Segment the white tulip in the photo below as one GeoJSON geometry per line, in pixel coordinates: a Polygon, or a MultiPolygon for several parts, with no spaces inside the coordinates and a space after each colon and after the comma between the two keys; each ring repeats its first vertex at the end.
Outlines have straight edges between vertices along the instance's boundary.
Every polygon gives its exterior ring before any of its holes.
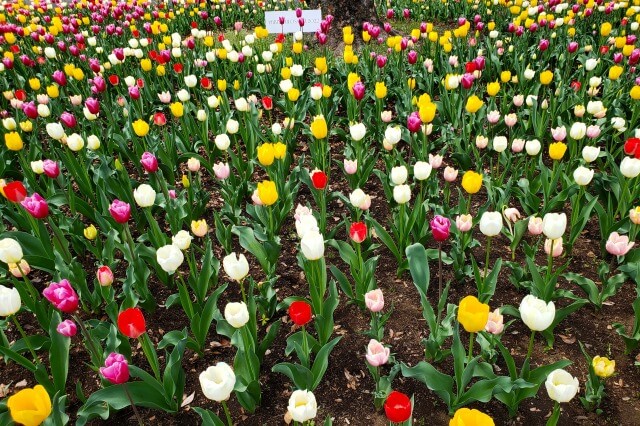
{"type": "Polygon", "coordinates": [[[146,184],[142,184],[134,190],[133,196],[138,206],[142,208],[154,206],[156,196],[156,192],[150,185],[146,184]]]}
{"type": "Polygon", "coordinates": [[[588,71],[592,71],[597,66],[599,61],[597,59],[593,58],[590,58],[586,60],[585,65],[585,69],[588,71]]]}
{"type": "Polygon", "coordinates": [[[249,265],[247,260],[243,253],[237,256],[235,252],[231,253],[223,258],[223,268],[226,274],[232,279],[238,282],[242,281],[249,273],[249,265]]]}
{"type": "Polygon", "coordinates": [[[585,162],[590,163],[596,160],[598,157],[600,153],[600,147],[585,146],[582,151],[582,156],[585,162]]]}
{"type": "Polygon", "coordinates": [[[45,104],[39,104],[37,107],[37,112],[39,117],[45,118],[49,116],[51,113],[49,107],[45,104]]]}
{"type": "Polygon", "coordinates": [[[541,149],[541,144],[539,140],[535,139],[531,140],[527,140],[525,144],[525,149],[528,155],[533,156],[534,156],[538,155],[541,149]]]}
{"type": "Polygon", "coordinates": [[[555,306],[553,302],[547,303],[540,299],[532,295],[528,295],[523,298],[519,307],[519,310],[522,321],[533,331],[544,331],[552,324],[555,318],[555,306]]]}
{"type": "Polygon", "coordinates": [[[243,97],[237,98],[234,102],[236,109],[240,112],[246,112],[250,111],[250,106],[246,99],[243,97]]]}
{"type": "Polygon", "coordinates": [[[76,133],[71,134],[73,135],[68,136],[67,141],[67,145],[69,149],[75,152],[80,151],[84,146],[84,141],[81,136],[76,133]]]}
{"type": "Polygon", "coordinates": [[[324,255],[324,237],[318,232],[312,230],[305,233],[300,242],[301,250],[304,256],[308,260],[317,260],[321,259],[324,255]]]}
{"type": "Polygon", "coordinates": [[[177,94],[178,99],[183,103],[188,101],[189,99],[190,101],[190,96],[189,92],[185,89],[181,89],[177,94]]]}
{"type": "Polygon", "coordinates": [[[364,124],[365,123],[357,123],[359,124],[352,125],[349,127],[351,138],[355,141],[359,141],[363,139],[366,133],[366,128],[364,124]]]}
{"type": "Polygon", "coordinates": [[[503,220],[501,212],[484,212],[481,218],[479,226],[481,232],[485,235],[489,237],[493,237],[499,235],[502,229],[503,225],[503,220]]]}
{"type": "Polygon", "coordinates": [[[49,136],[54,139],[56,140],[60,140],[65,136],[65,132],[63,126],[59,123],[48,123],[46,126],[46,130],[49,136]]]}
{"type": "Polygon", "coordinates": [[[20,310],[21,304],[21,299],[18,290],[15,288],[10,288],[0,285],[0,317],[7,317],[16,313],[20,310]]]}
{"type": "Polygon", "coordinates": [[[640,173],[640,159],[629,157],[624,157],[620,165],[620,170],[623,175],[624,176],[631,179],[637,177],[640,173]]]}
{"type": "Polygon", "coordinates": [[[189,233],[188,231],[184,230],[180,230],[177,234],[172,237],[172,244],[179,248],[181,250],[186,250],[190,247],[191,241],[193,237],[189,233]]]}
{"type": "Polygon", "coordinates": [[[297,422],[303,423],[316,417],[317,413],[317,404],[315,396],[311,391],[305,390],[295,390],[292,394],[289,400],[288,407],[288,411],[294,421],[297,422]]]}
{"type": "Polygon", "coordinates": [[[172,245],[166,245],[158,249],[156,253],[157,262],[164,271],[172,275],[180,266],[184,260],[184,256],[181,250],[177,247],[171,244],[172,245]]]}
{"type": "Polygon", "coordinates": [[[214,140],[215,144],[218,149],[222,151],[226,151],[229,147],[231,142],[229,137],[228,136],[228,135],[223,133],[216,136],[214,140]]]}
{"type": "Polygon", "coordinates": [[[506,137],[504,136],[496,136],[493,140],[493,150],[499,153],[505,151],[508,146],[508,141],[506,137]]]}
{"type": "Polygon", "coordinates": [[[298,77],[302,76],[304,71],[303,67],[299,64],[293,64],[290,69],[292,77],[293,76],[298,77]]]}
{"type": "Polygon", "coordinates": [[[239,122],[233,119],[229,119],[226,124],[226,129],[229,134],[236,134],[239,130],[239,122]]]}
{"type": "Polygon", "coordinates": [[[400,126],[395,125],[395,126],[390,125],[386,127],[384,139],[385,138],[389,144],[394,145],[398,143],[401,140],[402,134],[400,126]]]}
{"type": "Polygon", "coordinates": [[[419,161],[414,164],[414,178],[421,181],[427,179],[430,175],[432,171],[432,167],[429,162],[419,161]]]}
{"type": "Polygon", "coordinates": [[[219,101],[218,96],[212,95],[207,98],[207,104],[209,107],[210,108],[214,109],[218,107],[219,105],[219,101]]]}
{"type": "Polygon", "coordinates": [[[543,219],[543,232],[548,239],[554,240],[562,237],[565,232],[567,223],[567,217],[565,213],[546,213],[543,219]]]}
{"type": "Polygon", "coordinates": [[[229,400],[230,395],[234,388],[236,381],[236,377],[232,368],[226,362],[220,362],[213,366],[209,367],[199,375],[199,379],[202,391],[206,398],[218,402],[229,400]]]}
{"type": "Polygon", "coordinates": [[[408,175],[408,171],[406,167],[404,166],[399,166],[397,167],[393,167],[391,171],[390,178],[393,184],[396,185],[401,185],[405,183],[407,179],[408,175]]]}
{"type": "Polygon", "coordinates": [[[192,88],[196,86],[198,81],[197,77],[194,75],[188,75],[184,77],[184,80],[185,84],[188,88],[192,88]]]}
{"type": "Polygon", "coordinates": [[[371,201],[370,196],[364,193],[363,189],[357,188],[350,195],[350,201],[353,206],[361,209],[362,210],[366,210],[370,207],[371,201]]]}
{"type": "Polygon", "coordinates": [[[281,80],[279,84],[280,89],[283,93],[287,93],[293,88],[293,84],[290,79],[283,79],[285,80],[281,80]]]}
{"type": "Polygon", "coordinates": [[[23,257],[23,253],[22,249],[20,245],[16,240],[9,238],[0,239],[0,261],[1,261],[7,264],[12,263],[18,263],[23,257]]]}
{"type": "Polygon", "coordinates": [[[250,317],[247,306],[244,302],[231,302],[226,305],[224,312],[224,317],[227,322],[232,326],[237,329],[242,327],[249,321],[250,317]]]}
{"type": "Polygon", "coordinates": [[[594,170],[591,170],[583,166],[579,166],[574,172],[573,176],[576,183],[581,186],[585,186],[590,183],[594,175],[594,170]]]}
{"type": "Polygon", "coordinates": [[[549,374],[545,382],[545,386],[548,394],[551,399],[559,403],[565,403],[573,399],[578,392],[580,387],[578,379],[574,377],[569,373],[562,369],[556,369],[549,374]]]}
{"type": "Polygon", "coordinates": [[[37,161],[32,161],[31,164],[30,162],[32,171],[37,174],[43,174],[44,172],[44,164],[43,160],[39,160],[37,161]]]}
{"type": "Polygon", "coordinates": [[[586,124],[581,122],[574,122],[571,127],[570,129],[569,136],[575,140],[578,140],[583,139],[586,133],[586,124]]]}
{"type": "Polygon", "coordinates": [[[100,148],[101,144],[100,140],[99,139],[96,135],[90,135],[87,140],[87,148],[94,151],[100,148]]]}
{"type": "Polygon", "coordinates": [[[404,184],[402,185],[398,185],[393,188],[393,197],[397,204],[404,204],[410,201],[411,197],[411,190],[409,185],[404,184]]]}
{"type": "Polygon", "coordinates": [[[295,222],[296,231],[299,238],[303,238],[308,232],[314,232],[318,233],[319,231],[317,220],[312,214],[306,214],[298,217],[295,222]]]}

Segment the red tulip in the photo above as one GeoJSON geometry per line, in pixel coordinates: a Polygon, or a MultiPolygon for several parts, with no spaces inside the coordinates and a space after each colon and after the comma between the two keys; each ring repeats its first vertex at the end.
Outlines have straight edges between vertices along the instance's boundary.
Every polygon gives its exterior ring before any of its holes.
{"type": "Polygon", "coordinates": [[[165,114],[162,112],[155,112],[153,116],[153,121],[155,125],[159,126],[163,126],[166,124],[167,120],[165,114]]]}
{"type": "Polygon", "coordinates": [[[207,90],[210,90],[212,87],[212,83],[210,79],[206,77],[202,77],[200,83],[201,83],[201,87],[207,90]]]}
{"type": "Polygon", "coordinates": [[[175,63],[173,66],[174,72],[179,73],[181,73],[183,70],[183,65],[179,63],[175,63]]]}
{"type": "Polygon", "coordinates": [[[632,155],[636,157],[636,158],[640,158],[640,138],[636,138],[634,137],[627,139],[627,140],[624,145],[624,150],[627,155],[632,155]]]}
{"type": "Polygon", "coordinates": [[[307,302],[303,301],[294,301],[290,306],[288,311],[291,319],[297,326],[302,326],[308,323],[311,319],[312,315],[312,311],[311,307],[307,302]]]}
{"type": "Polygon", "coordinates": [[[271,97],[269,96],[264,96],[262,99],[262,105],[265,110],[272,110],[273,106],[273,101],[271,97]]]}
{"type": "Polygon", "coordinates": [[[401,423],[407,421],[411,416],[412,412],[411,399],[406,395],[397,391],[392,391],[387,398],[384,404],[385,413],[390,422],[401,423]]]}
{"type": "Polygon", "coordinates": [[[351,240],[357,243],[362,243],[366,239],[367,235],[367,225],[363,222],[355,222],[351,224],[349,233],[351,240]]]}
{"type": "Polygon", "coordinates": [[[119,77],[116,75],[114,74],[109,76],[109,82],[113,85],[115,86],[116,85],[119,83],[119,77]]]}
{"type": "Polygon", "coordinates": [[[324,172],[317,169],[316,169],[312,171],[310,175],[314,188],[318,190],[323,190],[325,189],[328,182],[328,176],[324,172]]]}
{"type": "Polygon", "coordinates": [[[5,197],[10,201],[16,203],[23,201],[26,197],[27,191],[22,182],[18,181],[7,183],[2,189],[5,197]]]}
{"type": "Polygon", "coordinates": [[[118,328],[122,334],[130,338],[137,338],[146,332],[146,325],[144,316],[139,308],[130,308],[121,312],[118,316],[117,322],[118,324],[118,328]]]}

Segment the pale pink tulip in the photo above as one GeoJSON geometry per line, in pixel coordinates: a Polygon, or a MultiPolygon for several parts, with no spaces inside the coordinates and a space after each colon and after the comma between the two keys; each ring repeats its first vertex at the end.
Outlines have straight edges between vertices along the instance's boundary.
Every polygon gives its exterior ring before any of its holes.
{"type": "Polygon", "coordinates": [[[461,232],[468,232],[472,227],[473,217],[469,214],[465,214],[461,215],[456,216],[456,225],[457,229],[461,232]]]}
{"type": "Polygon", "coordinates": [[[557,257],[561,255],[563,251],[563,238],[562,237],[553,240],[549,239],[545,240],[544,250],[547,255],[549,255],[553,244],[553,250],[552,257],[557,257]]]}
{"type": "Polygon", "coordinates": [[[387,363],[390,355],[390,348],[384,347],[381,343],[374,339],[371,339],[367,346],[367,350],[366,359],[369,364],[374,367],[378,367],[387,363]]]}
{"type": "Polygon", "coordinates": [[[444,179],[448,182],[454,182],[456,179],[458,175],[458,170],[452,167],[448,166],[447,166],[444,171],[444,179]]]}
{"type": "Polygon", "coordinates": [[[529,233],[535,236],[542,234],[543,230],[543,219],[535,216],[532,216],[529,220],[528,225],[528,229],[529,233]]]}
{"type": "Polygon", "coordinates": [[[611,254],[617,256],[622,256],[627,254],[635,244],[634,242],[629,242],[629,237],[626,235],[620,235],[616,232],[610,233],[610,235],[606,243],[606,250],[611,254]]]}
{"type": "Polygon", "coordinates": [[[370,291],[365,294],[365,302],[366,306],[370,311],[375,313],[381,311],[384,307],[384,299],[383,294],[381,289],[376,289],[370,291]]]}
{"type": "Polygon", "coordinates": [[[501,333],[504,329],[504,318],[500,311],[498,307],[494,311],[490,312],[487,323],[485,327],[485,331],[492,334],[496,335],[501,333]]]}

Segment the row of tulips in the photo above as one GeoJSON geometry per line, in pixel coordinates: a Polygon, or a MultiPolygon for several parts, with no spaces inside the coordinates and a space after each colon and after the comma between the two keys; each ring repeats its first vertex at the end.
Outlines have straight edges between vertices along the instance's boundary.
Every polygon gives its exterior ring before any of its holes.
{"type": "MultiPolygon", "coordinates": [[[[569,360],[543,365],[532,357],[537,332],[549,347],[555,341],[554,329],[588,304],[598,311],[629,280],[639,281],[640,252],[632,249],[640,222],[635,181],[640,173],[640,140],[635,137],[640,83],[635,74],[638,60],[636,9],[627,3],[477,4],[474,13],[462,3],[453,30],[438,31],[433,22],[422,22],[408,36],[394,35],[395,22],[363,23],[359,50],[353,28],[331,29],[333,18],[327,15],[314,37],[270,35],[261,26],[249,31],[240,24],[248,8],[238,2],[165,4],[156,12],[145,12],[146,3],[72,1],[74,7],[9,5],[1,17],[3,158],[10,159],[0,165],[1,216],[0,262],[7,280],[0,289],[0,307],[3,318],[1,356],[31,372],[40,385],[9,397],[3,419],[37,425],[49,416],[64,424],[71,339],[80,329],[91,367],[101,375],[103,388],[90,395],[76,414],[78,425],[131,404],[179,412],[185,386],[184,351],[204,356],[211,327],[236,349],[232,365],[221,361],[200,374],[203,395],[220,404],[228,425],[234,417],[227,404],[232,392],[243,409],[253,413],[261,403],[264,356],[281,333],[280,311],[286,309],[297,330],[286,338],[285,361],[271,369],[288,377],[294,389],[287,408],[289,419],[303,423],[317,417],[316,391],[329,367],[328,358],[342,337],[334,337],[334,314],[341,299],[371,312],[366,364],[375,382],[374,405],[396,423],[410,421],[413,401],[392,386],[398,374],[421,381],[441,399],[452,416],[451,424],[494,424],[490,416],[465,405],[497,399],[515,416],[522,401],[535,396],[543,382],[556,405],[549,424],[559,421],[560,407],[580,391],[576,379],[564,370],[569,360]],[[424,339],[425,361],[410,367],[385,344],[385,324],[392,315],[375,276],[383,247],[396,259],[398,275],[410,273],[421,301],[429,335],[424,339]],[[308,294],[278,297],[278,267],[288,221],[295,220],[299,264],[309,285],[308,294]],[[600,229],[601,285],[571,269],[570,256],[585,227],[595,221],[600,229]],[[148,335],[143,313],[162,305],[182,310],[189,327],[167,332],[156,346],[148,335]],[[507,326],[504,315],[520,319],[531,331],[528,352],[520,368],[501,340],[507,326]],[[488,307],[506,275],[525,296],[519,306],[488,307]],[[448,289],[459,281],[475,284],[476,294],[451,304],[448,289]],[[507,239],[512,255],[491,265],[492,242],[507,239]],[[330,34],[342,31],[343,57],[335,57],[326,47],[330,34]],[[42,331],[28,337],[17,317],[34,317],[42,331]],[[131,339],[137,339],[147,362],[133,366],[131,339]],[[168,300],[157,300],[150,282],[165,286],[173,293],[168,300]],[[238,292],[219,282],[220,261],[213,254],[220,252],[225,278],[238,284],[238,292]],[[438,265],[438,292],[430,291],[430,262],[438,265]],[[390,217],[383,217],[372,202],[375,195],[391,208],[390,217]],[[303,184],[312,193],[307,205],[296,205],[303,184]],[[452,359],[456,373],[450,376],[435,368],[452,359]],[[452,265],[456,282],[443,282],[444,266],[452,265]],[[343,262],[327,264],[326,249],[335,251],[343,262]],[[508,375],[501,376],[491,367],[498,362],[508,365],[508,375]],[[469,351],[463,349],[459,323],[468,334],[469,351]],[[219,35],[211,34],[211,17],[217,28],[235,28],[219,35]],[[85,271],[86,264],[96,264],[95,280],[85,271]],[[344,217],[336,226],[328,220],[332,212],[344,217]],[[28,276],[47,277],[44,289],[28,276]],[[546,266],[536,263],[541,250],[548,257],[546,266]],[[254,271],[238,245],[258,264],[254,271]],[[374,180],[381,182],[381,194],[372,193],[374,180]],[[570,282],[571,291],[555,285],[570,282]],[[220,296],[229,303],[218,309],[220,296]]],[[[583,351],[590,365],[583,405],[596,411],[604,396],[604,379],[614,373],[615,362],[583,351]]],[[[631,332],[616,324],[629,354],[639,346],[639,318],[631,332]]],[[[206,424],[224,423],[211,409],[195,408],[206,424]]],[[[424,4],[402,10],[403,20],[416,15],[424,4]]],[[[389,20],[400,14],[391,9],[384,12],[389,20]]]]}

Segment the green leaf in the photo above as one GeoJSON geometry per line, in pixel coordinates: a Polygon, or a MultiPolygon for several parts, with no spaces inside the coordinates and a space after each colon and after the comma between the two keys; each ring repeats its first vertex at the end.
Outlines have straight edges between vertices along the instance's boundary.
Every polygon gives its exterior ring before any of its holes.
{"type": "Polygon", "coordinates": [[[57,327],[61,320],[60,314],[56,311],[53,312],[49,333],[51,340],[51,346],[49,354],[51,373],[56,390],[63,393],[65,392],[69,363],[69,358],[70,338],[58,333],[57,327]]]}
{"type": "Polygon", "coordinates": [[[342,336],[339,336],[323,346],[318,353],[315,359],[311,370],[314,378],[313,386],[310,390],[314,390],[320,383],[325,373],[328,366],[328,359],[331,352],[340,340],[341,340],[342,336]]]}
{"type": "Polygon", "coordinates": [[[208,410],[198,407],[191,407],[197,414],[199,414],[202,419],[202,426],[226,426],[224,422],[214,413],[212,411],[208,410]]]}
{"type": "Polygon", "coordinates": [[[402,363],[402,374],[404,377],[416,379],[426,385],[431,390],[435,392],[445,403],[449,408],[454,397],[453,390],[454,381],[452,377],[440,372],[428,362],[422,361],[415,366],[411,368],[402,363]]]}
{"type": "Polygon", "coordinates": [[[417,243],[407,247],[406,252],[410,271],[414,284],[420,293],[426,295],[428,291],[430,283],[430,271],[428,261],[427,252],[422,244],[417,243]]]}
{"type": "Polygon", "coordinates": [[[291,380],[298,389],[312,389],[314,381],[313,373],[307,368],[301,365],[290,363],[278,363],[272,369],[272,371],[283,374],[291,380]]]}

